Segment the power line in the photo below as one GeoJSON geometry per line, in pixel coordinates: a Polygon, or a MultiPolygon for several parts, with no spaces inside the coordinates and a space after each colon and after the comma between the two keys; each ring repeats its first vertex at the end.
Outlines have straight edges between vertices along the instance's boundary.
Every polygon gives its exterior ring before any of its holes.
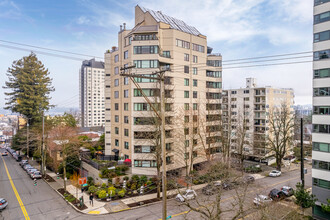
{"type": "Polygon", "coordinates": [[[95,58],[104,59],[104,57],[100,57],[92,55],[76,53],[67,51],[60,50],[54,49],[43,47],[37,46],[26,44],[19,43],[10,41],[2,40],[0,38],[0,42],[4,42],[6,43],[18,45],[23,46],[31,47],[41,49],[57,52],[65,53],[75,55],[91,57],[95,58]]]}

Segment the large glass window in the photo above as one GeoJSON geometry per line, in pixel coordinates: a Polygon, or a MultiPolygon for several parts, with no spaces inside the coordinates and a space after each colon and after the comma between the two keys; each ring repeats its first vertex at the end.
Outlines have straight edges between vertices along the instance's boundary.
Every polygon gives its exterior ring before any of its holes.
{"type": "Polygon", "coordinates": [[[313,142],[313,150],[315,151],[330,152],[330,145],[327,143],[323,143],[313,142]]]}
{"type": "Polygon", "coordinates": [[[190,49],[190,43],[186,41],[178,39],[176,39],[176,46],[188,49],[190,49]]]}
{"type": "Polygon", "coordinates": [[[207,60],[207,64],[208,66],[221,67],[222,65],[222,61],[220,60],[207,60]]]}
{"type": "MultiPolygon", "coordinates": [[[[142,89],[143,92],[146,96],[151,97],[155,96],[159,96],[159,90],[157,89],[142,89]]],[[[134,89],[134,96],[137,97],[141,97],[143,96],[141,91],[137,89],[134,89]]]]}
{"type": "Polygon", "coordinates": [[[221,93],[215,93],[207,92],[206,95],[206,99],[221,99],[221,93]]]}
{"type": "Polygon", "coordinates": [[[205,47],[197,44],[192,44],[193,47],[191,48],[195,51],[196,51],[204,53],[205,47]]]}
{"type": "Polygon", "coordinates": [[[314,0],[314,6],[315,6],[325,3],[330,2],[330,0],[314,0]]]}
{"type": "Polygon", "coordinates": [[[320,51],[314,52],[314,60],[328,59],[330,56],[330,50],[322,50],[324,51],[320,51]]]}
{"type": "Polygon", "coordinates": [[[314,88],[314,96],[329,96],[330,87],[326,87],[324,88],[314,88]]]}
{"type": "Polygon", "coordinates": [[[315,33],[314,36],[314,43],[327,40],[330,40],[330,31],[323,31],[325,32],[315,33]]]}
{"type": "Polygon", "coordinates": [[[221,82],[216,82],[206,81],[206,88],[221,88],[221,82]]]}
{"type": "Polygon", "coordinates": [[[316,24],[328,21],[330,20],[330,12],[325,12],[314,16],[314,24],[316,24]]]}
{"type": "Polygon", "coordinates": [[[157,40],[156,34],[147,34],[149,35],[144,34],[142,35],[135,35],[134,38],[135,41],[152,40],[157,40]]]}
{"type": "Polygon", "coordinates": [[[316,115],[329,115],[330,113],[330,106],[314,106],[313,109],[313,114],[316,115]]]}
{"type": "Polygon", "coordinates": [[[328,69],[322,69],[314,70],[314,78],[323,78],[330,77],[330,68],[326,68],[328,69]]]}
{"type": "Polygon", "coordinates": [[[156,45],[153,45],[149,46],[134,46],[134,54],[158,54],[158,46],[156,45]]]}
{"type": "Polygon", "coordinates": [[[158,60],[134,60],[134,64],[136,65],[136,68],[158,68],[159,66],[158,60]]]}
{"type": "MultiPolygon", "coordinates": [[[[151,109],[150,105],[147,103],[134,103],[134,111],[150,111],[151,109]]],[[[153,104],[156,109],[159,109],[159,104],[153,104]]]]}
{"type": "Polygon", "coordinates": [[[206,76],[208,77],[221,78],[222,72],[220,71],[206,71],[206,76]]]}
{"type": "MultiPolygon", "coordinates": [[[[157,80],[155,79],[149,79],[145,78],[135,77],[134,80],[139,83],[144,83],[157,82],[157,80]]],[[[156,77],[154,78],[158,77],[155,75],[145,74],[141,74],[141,76],[152,77],[156,77]]]]}
{"type": "Polygon", "coordinates": [[[313,132],[318,133],[330,133],[330,125],[317,124],[313,124],[313,132]]]}

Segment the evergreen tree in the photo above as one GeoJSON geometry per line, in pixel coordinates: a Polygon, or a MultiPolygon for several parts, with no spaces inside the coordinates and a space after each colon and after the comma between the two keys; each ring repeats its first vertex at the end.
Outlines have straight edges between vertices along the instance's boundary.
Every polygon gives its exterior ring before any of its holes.
{"type": "Polygon", "coordinates": [[[3,88],[11,90],[10,92],[5,92],[7,103],[5,109],[22,114],[28,118],[29,118],[29,122],[32,126],[36,122],[41,121],[42,111],[46,111],[52,107],[49,102],[51,97],[49,95],[54,89],[51,84],[52,80],[49,76],[49,71],[44,66],[41,61],[39,61],[34,53],[32,53],[28,56],[24,57],[21,59],[13,62],[12,67],[9,67],[7,71],[8,80],[3,88]]]}

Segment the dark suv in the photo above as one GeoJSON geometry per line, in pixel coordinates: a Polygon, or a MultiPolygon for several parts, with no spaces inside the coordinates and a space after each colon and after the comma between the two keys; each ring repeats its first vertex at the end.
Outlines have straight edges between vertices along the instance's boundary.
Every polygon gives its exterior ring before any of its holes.
{"type": "Polygon", "coordinates": [[[275,200],[280,200],[285,198],[287,196],[280,190],[276,189],[272,189],[269,194],[268,196],[274,200],[277,201],[275,200]]]}

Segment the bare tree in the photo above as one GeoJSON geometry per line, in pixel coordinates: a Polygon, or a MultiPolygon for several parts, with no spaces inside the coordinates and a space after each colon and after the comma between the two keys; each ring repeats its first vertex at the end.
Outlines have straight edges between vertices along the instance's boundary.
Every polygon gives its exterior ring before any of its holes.
{"type": "Polygon", "coordinates": [[[282,160],[285,155],[289,149],[293,141],[294,117],[292,112],[290,112],[290,108],[284,103],[282,103],[280,108],[272,108],[269,113],[269,133],[266,141],[267,147],[270,151],[274,152],[276,160],[277,168],[279,170],[281,170],[282,160]]]}

